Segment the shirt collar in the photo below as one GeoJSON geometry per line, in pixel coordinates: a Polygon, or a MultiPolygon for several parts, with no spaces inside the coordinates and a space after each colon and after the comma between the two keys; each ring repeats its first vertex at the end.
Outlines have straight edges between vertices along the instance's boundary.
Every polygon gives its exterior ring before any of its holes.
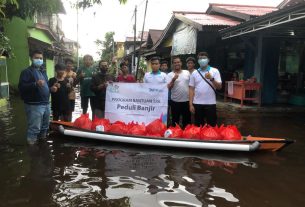
{"type": "Polygon", "coordinates": [[[199,69],[197,70],[204,72],[209,72],[211,68],[209,64],[205,70],[202,70],[199,66],[199,69]]]}
{"type": "Polygon", "coordinates": [[[154,73],[153,72],[152,70],[151,74],[156,75],[162,74],[161,73],[159,69],[158,72],[154,73]]]}

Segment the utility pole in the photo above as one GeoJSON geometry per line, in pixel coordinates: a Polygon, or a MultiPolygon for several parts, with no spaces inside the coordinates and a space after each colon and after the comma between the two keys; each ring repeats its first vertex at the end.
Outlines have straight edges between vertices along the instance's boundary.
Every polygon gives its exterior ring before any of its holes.
{"type": "Polygon", "coordinates": [[[114,41],[114,37],[112,35],[112,58],[114,58],[115,54],[115,49],[114,48],[115,42],[114,41]]]}
{"type": "Polygon", "coordinates": [[[132,63],[133,61],[132,66],[134,70],[136,66],[136,60],[135,62],[136,55],[135,51],[136,53],[136,28],[137,12],[137,6],[135,6],[134,16],[135,16],[134,31],[134,45],[133,49],[134,47],[133,52],[133,59],[132,63]]]}
{"type": "Polygon", "coordinates": [[[79,8],[79,1],[77,0],[76,13],[77,11],[77,71],[79,68],[79,12],[78,14],[79,8]]]}
{"type": "Polygon", "coordinates": [[[141,52],[143,37],[145,22],[146,18],[146,14],[147,10],[148,0],[146,0],[146,4],[145,9],[143,22],[141,36],[140,45],[138,58],[137,63],[136,72],[136,76],[135,74],[136,80],[137,80],[139,64],[141,56],[141,52]]]}

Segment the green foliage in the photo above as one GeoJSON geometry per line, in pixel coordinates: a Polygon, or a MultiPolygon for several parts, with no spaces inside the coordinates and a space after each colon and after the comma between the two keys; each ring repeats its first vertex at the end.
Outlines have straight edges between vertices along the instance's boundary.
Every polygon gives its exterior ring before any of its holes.
{"type": "Polygon", "coordinates": [[[110,63],[112,59],[113,55],[113,52],[115,55],[116,51],[116,44],[114,42],[113,37],[115,33],[113,32],[108,32],[105,34],[105,38],[104,41],[102,41],[98,39],[95,42],[99,49],[99,51],[98,53],[101,57],[101,59],[105,60],[110,63]],[[113,50],[114,48],[114,52],[113,50]]]}
{"type": "Polygon", "coordinates": [[[3,55],[11,57],[13,56],[12,49],[9,43],[9,41],[10,41],[8,37],[6,37],[1,31],[0,33],[0,56],[3,55]]]}
{"type": "MultiPolygon", "coordinates": [[[[79,8],[81,8],[85,9],[91,7],[95,4],[102,4],[102,1],[104,0],[79,0],[78,5],[79,8]]],[[[128,1],[126,0],[120,0],[118,1],[122,4],[124,4],[128,1]]]]}
{"type": "Polygon", "coordinates": [[[17,1],[18,0],[0,0],[0,17],[4,17],[6,16],[5,11],[6,6],[8,5],[12,5],[16,7],[17,9],[19,6],[19,5],[17,1]]]}
{"type": "MultiPolygon", "coordinates": [[[[36,13],[40,13],[49,14],[58,13],[64,11],[64,8],[62,3],[61,0],[11,0],[9,1],[14,1],[15,3],[6,2],[3,7],[2,10],[4,13],[6,18],[10,18],[10,20],[13,16],[17,16],[23,19],[26,19],[27,17],[32,18],[36,13]]],[[[6,0],[2,0],[0,1],[4,1],[6,0]]]]}

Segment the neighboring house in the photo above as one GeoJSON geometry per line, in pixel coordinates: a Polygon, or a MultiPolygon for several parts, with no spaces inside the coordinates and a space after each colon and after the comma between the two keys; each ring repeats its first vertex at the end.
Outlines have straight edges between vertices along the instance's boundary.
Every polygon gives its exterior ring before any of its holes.
{"type": "Polygon", "coordinates": [[[124,51],[125,53],[124,48],[124,42],[116,42],[116,55],[117,59],[120,59],[124,57],[124,51]]]}
{"type": "Polygon", "coordinates": [[[234,54],[244,53],[242,72],[244,75],[244,80],[254,75],[263,86],[262,93],[262,100],[264,104],[283,103],[290,103],[294,104],[305,105],[305,29],[305,1],[289,0],[283,2],[279,5],[277,10],[267,14],[247,21],[235,26],[220,31],[224,43],[225,42],[234,43],[240,47],[235,50],[234,54]]]}
{"type": "Polygon", "coordinates": [[[77,49],[80,48],[79,44],[77,43],[78,42],[64,37],[63,36],[61,40],[65,47],[68,52],[72,54],[72,56],[76,56],[77,54],[77,49]]]}
{"type": "Polygon", "coordinates": [[[208,51],[213,58],[213,60],[222,60],[217,62],[218,66],[222,66],[225,58],[224,52],[219,51],[224,47],[221,41],[221,37],[219,33],[219,30],[232,26],[234,26],[240,23],[238,20],[214,14],[212,15],[200,12],[175,11],[173,15],[158,41],[154,45],[144,56],[150,57],[155,55],[161,57],[170,61],[171,57],[178,55],[182,58],[183,62],[188,56],[193,56],[200,51],[208,51]]]}
{"type": "Polygon", "coordinates": [[[138,56],[137,52],[133,52],[141,45],[146,42],[148,34],[147,30],[143,32],[142,42],[141,39],[142,31],[139,31],[137,37],[136,35],[136,39],[133,37],[126,37],[126,39],[124,43],[124,58],[127,59],[128,59],[129,64],[129,68],[130,72],[134,73],[137,59],[135,58],[138,56]]]}
{"type": "Polygon", "coordinates": [[[10,43],[12,47],[15,57],[7,59],[8,76],[10,87],[14,90],[16,90],[18,84],[20,72],[25,68],[29,66],[31,62],[30,59],[30,54],[32,50],[39,49],[43,50],[44,54],[44,61],[48,76],[50,77],[54,76],[54,65],[58,62],[62,62],[65,56],[71,55],[64,47],[60,42],[60,39],[63,34],[61,27],[61,22],[58,15],[45,16],[41,15],[37,15],[33,20],[24,20],[17,17],[13,17],[12,20],[4,25],[4,32],[6,36],[10,39],[10,43]]]}

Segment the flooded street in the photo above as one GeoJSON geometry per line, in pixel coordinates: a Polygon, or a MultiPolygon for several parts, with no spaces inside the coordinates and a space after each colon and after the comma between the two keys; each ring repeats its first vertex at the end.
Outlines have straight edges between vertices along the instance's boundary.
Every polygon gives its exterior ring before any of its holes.
{"type": "MultiPolygon", "coordinates": [[[[114,207],[133,206],[192,206],[223,207],[231,206],[252,207],[299,207],[305,204],[305,189],[303,185],[305,178],[305,114],[249,114],[232,112],[225,109],[219,109],[219,123],[230,124],[236,124],[244,135],[291,138],[297,141],[278,153],[245,153],[195,152],[178,149],[155,148],[139,147],[99,142],[86,142],[75,139],[69,139],[52,134],[47,141],[31,147],[26,145],[26,128],[23,104],[18,98],[13,98],[8,106],[1,109],[0,120],[0,167],[0,206],[15,206],[110,206],[114,207]]],[[[75,117],[80,113],[78,105],[75,117]]]]}

